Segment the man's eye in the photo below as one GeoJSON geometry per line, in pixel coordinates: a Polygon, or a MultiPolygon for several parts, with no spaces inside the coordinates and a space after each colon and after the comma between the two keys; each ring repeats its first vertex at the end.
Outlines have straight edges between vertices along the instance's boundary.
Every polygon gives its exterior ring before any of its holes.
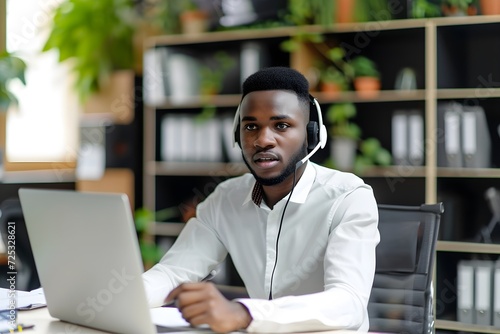
{"type": "Polygon", "coordinates": [[[289,127],[289,125],[285,123],[280,123],[275,126],[280,130],[283,130],[289,127]]]}
{"type": "Polygon", "coordinates": [[[246,130],[251,130],[249,131],[254,130],[256,129],[256,125],[254,124],[248,124],[244,126],[245,131],[246,130]]]}

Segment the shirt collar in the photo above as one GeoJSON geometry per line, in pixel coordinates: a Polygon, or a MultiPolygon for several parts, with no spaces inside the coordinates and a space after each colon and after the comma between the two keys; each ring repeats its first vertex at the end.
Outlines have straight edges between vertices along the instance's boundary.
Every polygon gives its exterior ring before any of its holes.
{"type": "MultiPolygon", "coordinates": [[[[290,201],[299,204],[304,203],[311,188],[313,184],[316,175],[316,171],[311,162],[307,162],[306,167],[302,176],[296,185],[293,191],[292,198],[291,196],[290,201]]],[[[255,181],[254,185],[244,201],[243,204],[253,201],[256,205],[260,207],[264,196],[262,185],[256,181],[255,181]]]]}

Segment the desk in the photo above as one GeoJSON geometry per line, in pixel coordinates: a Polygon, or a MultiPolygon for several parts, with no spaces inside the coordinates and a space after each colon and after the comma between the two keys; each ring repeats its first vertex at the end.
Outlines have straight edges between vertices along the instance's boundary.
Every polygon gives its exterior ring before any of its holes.
{"type": "Polygon", "coordinates": [[[59,320],[51,317],[46,307],[38,309],[18,312],[18,324],[35,325],[33,329],[23,331],[22,333],[32,334],[78,334],[82,334],[107,333],[105,332],[99,331],[65,322],[59,320]]]}
{"type": "MultiPolygon", "coordinates": [[[[38,309],[18,312],[18,322],[27,325],[31,324],[35,325],[34,329],[25,330],[23,333],[30,334],[86,334],[91,334],[108,333],[102,331],[90,329],[86,327],[80,326],[65,322],[63,322],[51,317],[46,307],[38,309]]],[[[337,331],[329,331],[317,332],[320,334],[346,334],[359,333],[359,332],[343,330],[337,331]]],[[[208,331],[200,331],[200,333],[208,334],[208,331]]],[[[315,332],[309,332],[301,334],[312,334],[315,332]]],[[[196,331],[190,331],[190,333],[194,333],[196,331]]],[[[294,333],[298,334],[302,333],[294,333]]]]}

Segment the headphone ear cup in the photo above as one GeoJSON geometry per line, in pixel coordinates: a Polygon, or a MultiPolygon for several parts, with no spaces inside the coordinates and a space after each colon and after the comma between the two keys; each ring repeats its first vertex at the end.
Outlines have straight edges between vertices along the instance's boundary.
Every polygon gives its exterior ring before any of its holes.
{"type": "Polygon", "coordinates": [[[241,148],[240,137],[240,125],[238,124],[235,130],[234,135],[235,143],[238,144],[241,148]]]}
{"type": "Polygon", "coordinates": [[[308,150],[312,150],[313,149],[318,145],[319,141],[319,127],[318,123],[314,121],[310,121],[307,125],[307,134],[308,150]]]}

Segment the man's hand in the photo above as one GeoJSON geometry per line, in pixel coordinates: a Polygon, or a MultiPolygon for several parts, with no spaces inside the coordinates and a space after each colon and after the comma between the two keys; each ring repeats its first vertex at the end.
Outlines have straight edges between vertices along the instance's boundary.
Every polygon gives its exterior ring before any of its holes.
{"type": "Polygon", "coordinates": [[[252,319],[248,311],[242,304],[227,300],[215,286],[212,282],[203,282],[201,283],[185,283],[180,285],[169,293],[166,299],[166,303],[176,300],[176,305],[181,312],[185,320],[189,322],[192,326],[198,326],[204,324],[209,325],[212,330],[216,332],[224,333],[247,328],[252,319]]]}

